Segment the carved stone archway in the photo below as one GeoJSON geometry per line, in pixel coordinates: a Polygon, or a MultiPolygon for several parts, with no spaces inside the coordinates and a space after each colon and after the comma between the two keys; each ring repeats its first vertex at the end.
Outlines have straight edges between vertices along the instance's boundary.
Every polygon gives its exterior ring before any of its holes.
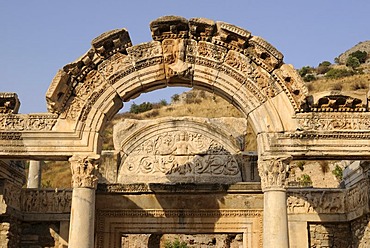
{"type": "MultiPolygon", "coordinates": [[[[36,114],[17,114],[17,95],[7,94],[0,96],[7,101],[0,106],[0,158],[41,159],[67,160],[71,161],[73,186],[71,227],[94,226],[94,206],[98,163],[101,150],[101,135],[106,123],[122,108],[123,103],[143,93],[170,86],[183,86],[203,89],[219,95],[229,101],[243,113],[257,135],[260,174],[265,195],[264,224],[264,247],[288,247],[286,208],[285,178],[290,159],[321,159],[325,158],[370,159],[370,123],[368,104],[358,107],[356,101],[340,96],[331,96],[316,104],[307,97],[307,89],[299,76],[291,66],[283,63],[283,55],[262,38],[253,35],[248,31],[230,24],[201,18],[185,19],[180,17],[168,16],[157,19],[150,24],[153,41],[132,46],[128,31],[124,29],[112,30],[101,35],[92,41],[92,48],[78,59],[57,72],[46,94],[48,113],[36,114]],[[280,218],[275,218],[276,208],[280,211],[280,218]]],[[[70,247],[91,247],[93,243],[93,230],[80,228],[82,232],[72,234],[70,243],[70,247]]]]}

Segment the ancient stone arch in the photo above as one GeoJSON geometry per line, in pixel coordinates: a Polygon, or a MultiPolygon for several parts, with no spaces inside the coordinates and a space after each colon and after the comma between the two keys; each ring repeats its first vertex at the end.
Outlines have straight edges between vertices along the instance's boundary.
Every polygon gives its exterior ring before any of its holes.
{"type": "Polygon", "coordinates": [[[34,114],[16,114],[20,104],[15,93],[1,94],[0,119],[0,159],[51,159],[70,160],[73,184],[72,208],[76,217],[71,217],[70,247],[82,247],[78,240],[82,240],[86,248],[93,245],[93,236],[95,191],[98,181],[97,172],[101,150],[101,133],[107,123],[127,101],[143,93],[170,86],[183,86],[203,89],[219,95],[229,101],[243,113],[257,135],[259,163],[258,163],[265,203],[264,215],[264,247],[288,247],[288,229],[286,217],[286,201],[285,180],[291,159],[368,159],[370,155],[370,124],[368,102],[332,92],[317,101],[308,95],[306,87],[292,66],[284,64],[282,54],[262,38],[253,35],[248,31],[230,24],[201,18],[186,19],[167,15],[150,23],[153,41],[133,46],[127,30],[123,29],[109,31],[94,39],[89,50],[78,59],[57,72],[46,94],[48,113],[34,114]],[[276,211],[280,212],[283,218],[274,218],[276,211]]]}

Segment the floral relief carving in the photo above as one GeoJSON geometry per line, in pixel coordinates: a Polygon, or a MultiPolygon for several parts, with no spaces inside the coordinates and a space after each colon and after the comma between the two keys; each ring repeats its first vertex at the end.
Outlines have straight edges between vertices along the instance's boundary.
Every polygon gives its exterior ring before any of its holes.
{"type": "Polygon", "coordinates": [[[53,127],[57,121],[58,115],[54,114],[13,114],[1,115],[0,113],[0,130],[26,131],[35,131],[33,130],[42,131],[50,131],[53,127]]]}
{"type": "Polygon", "coordinates": [[[71,163],[72,179],[72,187],[77,188],[91,188],[96,189],[98,181],[98,172],[99,156],[89,157],[84,157],[74,156],[69,159],[70,165],[71,163]]]}
{"type": "Polygon", "coordinates": [[[258,166],[259,174],[261,178],[261,185],[262,189],[275,188],[285,188],[286,185],[285,185],[287,177],[287,173],[289,168],[289,162],[290,162],[292,158],[290,157],[284,157],[280,158],[264,158],[259,160],[258,162],[258,166]]]}
{"type": "Polygon", "coordinates": [[[178,131],[176,132],[167,132],[156,136],[147,140],[140,144],[122,161],[120,173],[121,177],[125,176],[143,174],[175,176],[205,175],[222,176],[232,176],[240,177],[240,171],[236,156],[231,154],[221,145],[214,140],[198,133],[187,131],[178,131]]]}

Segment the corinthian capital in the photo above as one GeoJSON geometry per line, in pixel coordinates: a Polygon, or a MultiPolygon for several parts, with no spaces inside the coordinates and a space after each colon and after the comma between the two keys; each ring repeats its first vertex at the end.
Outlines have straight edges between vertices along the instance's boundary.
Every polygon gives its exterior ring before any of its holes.
{"type": "Polygon", "coordinates": [[[72,188],[91,188],[96,189],[98,181],[98,166],[100,157],[99,155],[89,156],[77,156],[77,155],[70,158],[69,161],[71,165],[72,179],[72,188]]]}
{"type": "Polygon", "coordinates": [[[263,190],[268,189],[275,188],[284,189],[287,176],[287,173],[289,169],[289,164],[292,158],[292,157],[288,156],[286,157],[264,157],[258,160],[258,166],[259,174],[261,178],[261,185],[263,190]]]}

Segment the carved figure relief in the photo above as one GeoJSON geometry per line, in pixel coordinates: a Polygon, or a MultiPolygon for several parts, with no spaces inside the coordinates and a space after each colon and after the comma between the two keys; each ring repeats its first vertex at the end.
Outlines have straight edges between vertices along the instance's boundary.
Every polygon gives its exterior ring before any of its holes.
{"type": "Polygon", "coordinates": [[[345,200],[343,192],[333,192],[323,190],[325,191],[313,191],[294,193],[290,194],[287,199],[287,203],[288,213],[345,213],[345,200]]]}
{"type": "Polygon", "coordinates": [[[181,39],[166,39],[162,41],[163,52],[166,74],[166,78],[169,79],[177,79],[175,78],[181,79],[190,80],[192,76],[192,66],[185,62],[186,41],[181,39]]]}
{"type": "Polygon", "coordinates": [[[54,190],[24,190],[22,196],[22,210],[28,212],[33,212],[54,213],[69,213],[71,208],[72,191],[68,190],[69,191],[56,189],[54,190]]]}
{"type": "Polygon", "coordinates": [[[166,177],[177,176],[192,176],[196,175],[211,176],[229,176],[239,178],[240,174],[239,166],[235,156],[231,154],[222,146],[213,140],[198,133],[187,131],[177,131],[158,135],[139,144],[122,162],[118,181],[122,181],[124,177],[130,177],[130,175],[148,174],[166,177]]]}

